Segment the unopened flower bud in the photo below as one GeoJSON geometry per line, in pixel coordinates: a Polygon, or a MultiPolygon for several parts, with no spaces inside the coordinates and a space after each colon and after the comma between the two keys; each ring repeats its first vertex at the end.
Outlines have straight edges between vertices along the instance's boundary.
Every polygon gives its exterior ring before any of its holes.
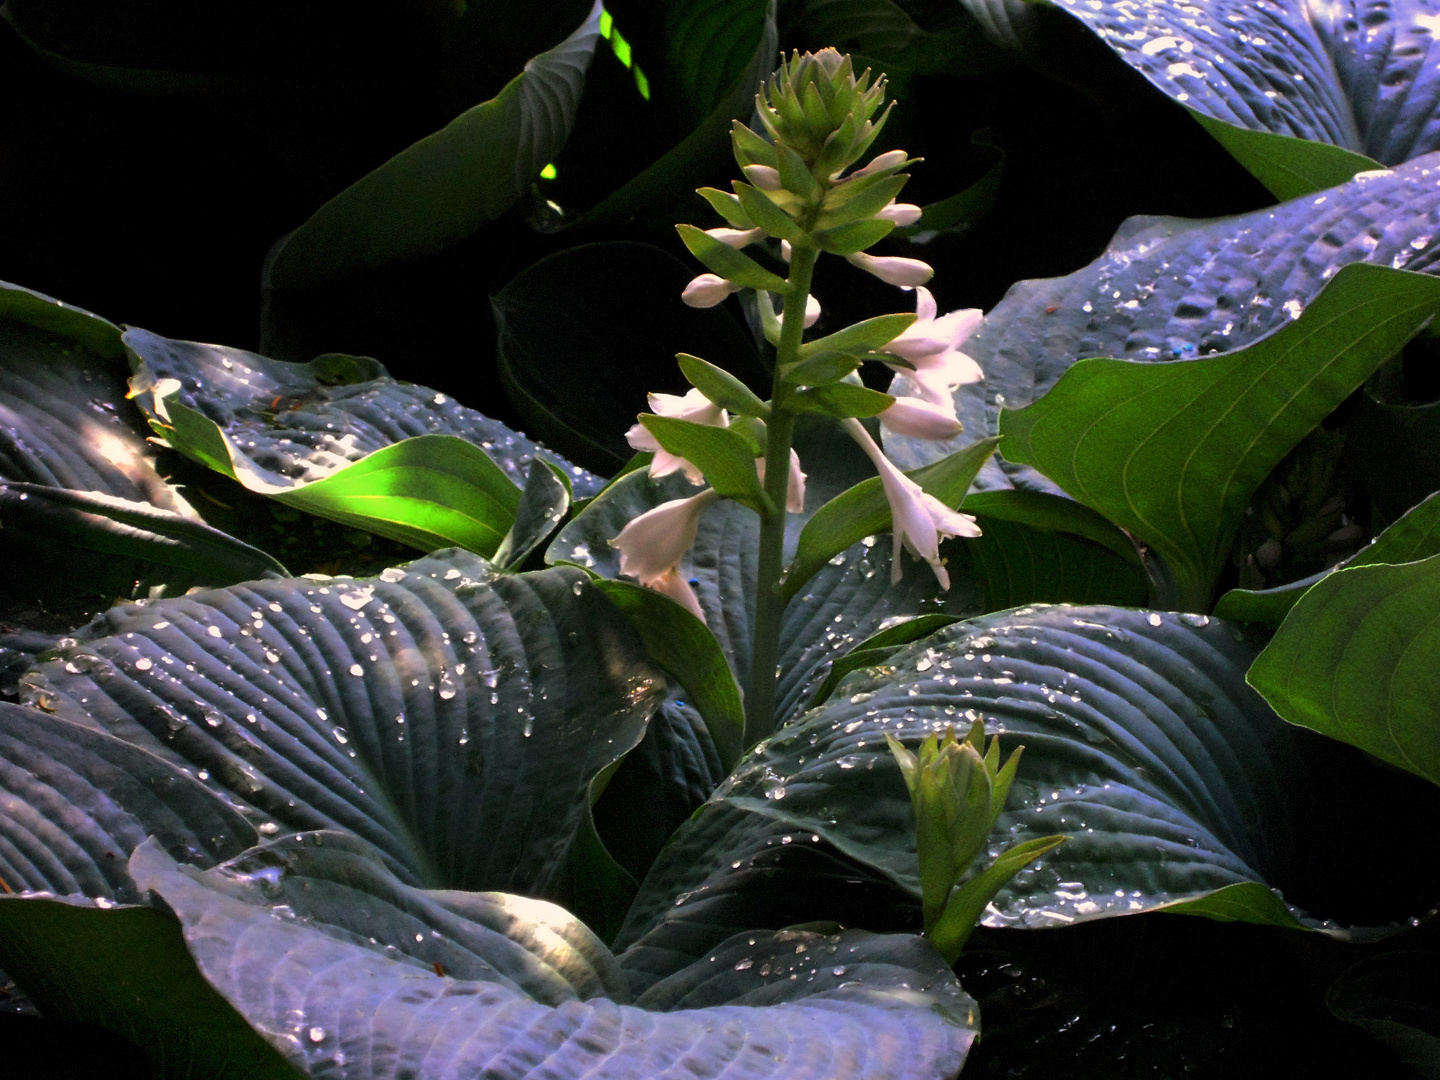
{"type": "Polygon", "coordinates": [[[901,166],[907,159],[907,154],[902,150],[894,150],[879,155],[866,165],[852,173],[845,179],[857,179],[869,176],[884,170],[901,166]]]}
{"type": "Polygon", "coordinates": [[[766,165],[751,164],[743,167],[742,171],[755,187],[765,191],[781,191],[784,187],[777,169],[766,165]]]}
{"type": "Polygon", "coordinates": [[[807,328],[811,327],[818,319],[821,313],[821,306],[816,298],[812,295],[807,295],[803,326],[807,328]]]}
{"type": "Polygon", "coordinates": [[[746,230],[740,230],[723,227],[706,230],[706,234],[735,249],[740,249],[759,239],[765,235],[764,230],[758,227],[746,230]]]}
{"type": "Polygon", "coordinates": [[[780,244],[782,257],[785,263],[789,264],[792,260],[793,250],[789,241],[782,239],[780,244]]]}
{"type": "Polygon", "coordinates": [[[901,203],[892,200],[889,204],[874,215],[876,219],[892,221],[899,226],[907,226],[912,225],[919,221],[923,213],[922,208],[915,204],[901,203]]]}
{"type": "Polygon", "coordinates": [[[924,285],[934,274],[933,268],[923,261],[901,257],[875,257],[862,251],[847,256],[847,260],[854,265],[893,285],[904,287],[913,287],[924,285]]]}
{"type": "Polygon", "coordinates": [[[682,293],[681,299],[687,305],[696,308],[709,308],[717,305],[733,293],[739,291],[740,287],[720,276],[706,272],[694,278],[686,287],[682,293]]]}

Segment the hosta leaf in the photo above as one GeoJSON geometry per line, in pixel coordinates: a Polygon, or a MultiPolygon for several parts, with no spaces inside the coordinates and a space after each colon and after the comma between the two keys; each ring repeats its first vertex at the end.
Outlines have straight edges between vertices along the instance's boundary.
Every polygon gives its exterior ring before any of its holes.
{"type": "Polygon", "coordinates": [[[1440,282],[1429,276],[1358,265],[1342,270],[1297,320],[1247,348],[1225,356],[1161,366],[1118,360],[1088,360],[1071,368],[1045,397],[1024,409],[1003,414],[1000,425],[1007,459],[1038,467],[1074,497],[1099,510],[1160,552],[1177,579],[1180,604],[1190,610],[1208,610],[1213,589],[1250,496],[1284,455],[1440,310],[1440,282]]]}
{"type": "MultiPolygon", "coordinates": [[[[669,940],[684,928],[693,941],[704,937],[706,897],[737,887],[733,879],[751,855],[768,849],[777,858],[826,842],[916,900],[920,894],[909,795],[882,736],[887,731],[913,747],[927,733],[982,718],[1006,750],[1025,745],[1020,772],[990,847],[1066,832],[1072,839],[1017,876],[996,898],[986,925],[1054,926],[1210,898],[1230,885],[1285,885],[1300,793],[1290,766],[1305,745],[1242,680],[1253,653],[1232,626],[1205,618],[1103,608],[1029,607],[954,624],[843,680],[827,704],[799,718],[752,752],[659,858],[637,898],[619,945],[669,940]]],[[[1281,905],[1244,904],[1238,899],[1199,906],[1203,914],[1318,925],[1281,905]]]]}
{"type": "Polygon", "coordinates": [[[195,513],[156,471],[145,425],[126,407],[125,364],[119,329],[101,318],[28,289],[0,282],[0,478],[57,488],[92,491],[153,505],[194,519],[195,513]]]}
{"type": "Polygon", "coordinates": [[[427,886],[504,888],[544,894],[563,869],[566,853],[589,807],[591,781],[640,740],[665,683],[645,659],[626,619],[573,568],[500,576],[476,556],[450,550],[369,579],[267,581],[111,611],[86,628],[60,658],[40,665],[25,680],[30,701],[101,728],[196,771],[210,788],[250,812],[263,832],[340,827],[372,843],[402,880],[427,886]]]}
{"type": "Polygon", "coordinates": [[[1079,0],[1055,0],[1161,91],[1208,117],[1254,131],[1267,131],[1327,143],[1361,153],[1388,164],[1397,164],[1440,147],[1440,130],[1434,122],[1440,83],[1435,74],[1436,28],[1432,6],[1424,0],[1406,0],[1376,8],[1349,3],[1321,7],[1294,0],[1219,0],[1192,9],[1155,0],[1096,8],[1079,0]]]}
{"type": "Polygon", "coordinates": [[[512,525],[495,553],[495,561],[506,568],[518,569],[533,552],[546,541],[568,512],[570,504],[569,479],[543,459],[534,459],[531,464],[512,525]]]}
{"type": "Polygon", "coordinates": [[[404,1076],[421,1065],[456,1075],[545,1069],[557,1077],[642,1078],[725,1073],[734,1077],[947,1078],[957,1071],[974,1036],[974,1008],[932,949],[915,938],[807,931],[747,934],[651,991],[657,1013],[599,998],[552,1007],[534,1000],[507,980],[479,970],[462,979],[436,973],[432,965],[319,919],[276,919],[262,883],[218,871],[202,874],[176,867],[160,853],[148,848],[137,855],[135,871],[179,916],[196,963],[226,998],[294,1064],[308,1073],[366,1080],[404,1076]],[[857,971],[848,981],[848,964],[838,975],[829,964],[853,956],[857,971]]]}
{"type": "Polygon", "coordinates": [[[268,284],[280,288],[308,288],[331,283],[347,275],[437,252],[470,236],[526,196],[542,168],[558,154],[568,138],[599,33],[601,5],[597,2],[585,22],[560,44],[532,58],[495,98],[469,109],[440,130],[411,145],[325,203],[276,247],[267,266],[268,284]]]}
{"type": "MultiPolygon", "coordinates": [[[[1440,553],[1440,493],[1435,493],[1414,507],[1353,556],[1338,565],[1335,569],[1384,563],[1389,564],[1417,561],[1440,553]]],[[[1214,611],[1218,616],[1237,621],[1249,621],[1277,627],[1300,598],[1310,587],[1333,571],[1325,571],[1315,577],[1265,590],[1234,589],[1222,596],[1214,611]]]]}
{"type": "Polygon", "coordinates": [[[1434,662],[1440,639],[1435,617],[1440,604],[1440,554],[1416,562],[1357,566],[1337,571],[1312,587],[1292,608],[1274,637],[1257,659],[1247,678],[1284,719],[1355,746],[1440,785],[1440,672],[1434,662]]]}
{"type": "Polygon", "coordinates": [[[380,363],[370,358],[328,354],[305,364],[276,361],[244,350],[173,340],[133,328],[125,333],[139,405],[152,422],[160,419],[153,407],[153,391],[161,380],[176,379],[182,385],[169,399],[198,412],[219,426],[234,446],[262,472],[274,474],[274,483],[318,481],[384,447],[424,434],[453,435],[479,446],[517,487],[524,485],[530,463],[537,455],[561,469],[579,497],[599,491],[602,481],[511,429],[433,390],[392,379],[380,363]]]}
{"type": "MultiPolygon", "coordinates": [[[[224,799],[207,790],[189,771],[93,727],[11,704],[0,702],[0,893],[44,892],[134,903],[143,899],[125,869],[130,852],[152,835],[175,857],[207,866],[235,855],[258,839],[254,827],[224,799]]],[[[14,970],[6,951],[10,938],[0,945],[0,966],[14,970]]]]}
{"type": "MultiPolygon", "coordinates": [[[[890,437],[886,449],[905,469],[926,463],[996,428],[1000,408],[1019,408],[1043,396],[1078,358],[1113,357],[1145,361],[1185,359],[1244,348],[1303,313],[1339,268],[1355,261],[1430,273],[1440,245],[1434,221],[1440,216],[1439,158],[1425,157],[1386,173],[1357,179],[1322,194],[1250,214],[1208,221],[1137,216],[1124,223],[1100,258],[1069,276],[1016,283],[963,347],[987,375],[984,382],[961,386],[954,397],[966,434],[946,444],[890,437]]],[[[985,488],[1016,485],[1056,491],[1055,486],[1032,469],[998,462],[982,472],[978,483],[985,488]]]]}
{"type": "Polygon", "coordinates": [[[1440,1075],[1440,1009],[1435,1005],[1440,999],[1436,973],[1440,955],[1433,951],[1399,951],[1367,957],[1342,973],[1326,994],[1326,1003],[1336,1017],[1359,1026],[1395,1051],[1396,1055],[1420,1076],[1432,1079],[1440,1075]]]}
{"type": "MultiPolygon", "coordinates": [[[[62,589],[82,591],[109,601],[117,597],[143,597],[153,588],[174,595],[196,586],[231,584],[260,577],[289,576],[285,568],[268,554],[221,531],[177,513],[95,492],[80,492],[23,483],[0,483],[0,549],[30,564],[40,578],[50,577],[62,589]]],[[[44,591],[49,581],[32,582],[30,588],[44,591]]]]}

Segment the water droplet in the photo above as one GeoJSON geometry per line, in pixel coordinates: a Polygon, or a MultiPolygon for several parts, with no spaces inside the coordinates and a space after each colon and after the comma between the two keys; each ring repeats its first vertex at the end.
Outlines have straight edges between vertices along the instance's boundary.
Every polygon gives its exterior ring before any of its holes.
{"type": "Polygon", "coordinates": [[[315,1043],[323,1042],[327,1032],[321,1027],[317,1026],[312,1026],[309,1030],[308,1035],[310,1040],[315,1043]]]}
{"type": "Polygon", "coordinates": [[[357,663],[351,665],[348,672],[353,676],[364,676],[364,671],[363,666],[357,663]]]}
{"type": "Polygon", "coordinates": [[[212,637],[218,638],[222,637],[222,630],[217,626],[213,625],[207,628],[207,634],[212,637]]]}
{"type": "Polygon", "coordinates": [[[134,666],[137,671],[149,671],[153,665],[150,659],[142,657],[135,662],[134,666]]]}
{"type": "Polygon", "coordinates": [[[741,971],[749,970],[753,965],[753,959],[749,958],[745,958],[735,964],[734,970],[741,971]]]}
{"type": "Polygon", "coordinates": [[[572,592],[577,596],[581,595],[584,589],[584,581],[577,580],[572,585],[572,592]]]}

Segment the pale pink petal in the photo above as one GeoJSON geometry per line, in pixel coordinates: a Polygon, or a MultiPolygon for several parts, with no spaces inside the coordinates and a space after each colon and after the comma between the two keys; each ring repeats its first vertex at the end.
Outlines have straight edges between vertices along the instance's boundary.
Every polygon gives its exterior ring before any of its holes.
{"type": "Polygon", "coordinates": [[[892,201],[874,215],[876,219],[892,221],[901,227],[912,225],[919,221],[923,212],[921,207],[915,204],[899,203],[892,201]]]}
{"type": "Polygon", "coordinates": [[[917,287],[929,281],[934,274],[933,267],[922,261],[908,258],[888,256],[882,257],[871,256],[864,252],[857,252],[846,257],[849,262],[891,284],[902,287],[917,287]]]}
{"type": "Polygon", "coordinates": [[[681,298],[684,303],[695,308],[707,308],[715,306],[740,288],[726,279],[714,274],[707,273],[696,276],[683,290],[681,298]]]}
{"type": "Polygon", "coordinates": [[[945,440],[960,434],[963,428],[956,415],[953,404],[944,404],[912,397],[898,397],[892,405],[879,415],[880,422],[885,429],[898,434],[926,440],[945,440]]]}
{"type": "Polygon", "coordinates": [[[758,227],[746,230],[740,230],[729,228],[722,227],[705,230],[708,235],[735,249],[743,248],[765,235],[764,230],[758,227]]]}
{"type": "Polygon", "coordinates": [[[707,620],[697,596],[689,582],[677,569],[654,582],[649,583],[648,587],[667,596],[684,607],[704,624],[707,620]]]}

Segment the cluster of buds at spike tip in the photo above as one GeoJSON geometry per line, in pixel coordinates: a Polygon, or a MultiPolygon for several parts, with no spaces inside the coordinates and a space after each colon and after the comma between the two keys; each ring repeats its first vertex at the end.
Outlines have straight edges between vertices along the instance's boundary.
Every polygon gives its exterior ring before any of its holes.
{"type": "Polygon", "coordinates": [[[1064,842],[1066,836],[1049,836],[1015,845],[998,855],[989,867],[959,885],[988,841],[1006,801],[1024,747],[1017,747],[1002,765],[998,736],[985,747],[983,723],[977,721],[963,739],[957,739],[953,727],[947,727],[942,737],[932,732],[921,744],[916,755],[887,732],[885,738],[907,784],[915,817],[925,933],[952,965],[979,918],[1000,888],[1022,868],[1064,842]]]}

